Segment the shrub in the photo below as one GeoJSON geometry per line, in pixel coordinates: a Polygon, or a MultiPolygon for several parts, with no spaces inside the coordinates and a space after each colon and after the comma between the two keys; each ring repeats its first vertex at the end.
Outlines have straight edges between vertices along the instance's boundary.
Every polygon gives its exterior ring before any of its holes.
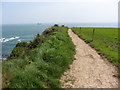
{"type": "Polygon", "coordinates": [[[57,24],[53,25],[56,27],[59,27],[59,25],[57,24]]]}

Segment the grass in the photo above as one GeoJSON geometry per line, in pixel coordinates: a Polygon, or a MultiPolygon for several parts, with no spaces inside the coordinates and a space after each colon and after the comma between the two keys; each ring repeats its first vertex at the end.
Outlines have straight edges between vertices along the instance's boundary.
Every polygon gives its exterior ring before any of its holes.
{"type": "Polygon", "coordinates": [[[94,28],[95,30],[94,36],[94,40],[92,40],[92,38],[93,28],[80,28],[82,29],[78,28],[72,28],[74,32],[75,33],[87,43],[89,43],[89,45],[90,45],[98,51],[98,53],[104,56],[111,62],[115,65],[118,66],[120,66],[118,57],[118,47],[120,43],[118,40],[118,29],[116,28],[94,28]]]}
{"type": "MultiPolygon", "coordinates": [[[[39,44],[35,44],[35,47],[33,48],[28,48],[29,44],[26,48],[26,44],[18,45],[16,46],[23,47],[21,46],[25,47],[23,51],[24,51],[24,52],[22,56],[18,55],[18,57],[14,57],[14,49],[13,51],[12,58],[9,57],[8,60],[4,61],[2,67],[3,65],[3,88],[60,88],[60,84],[59,80],[61,76],[66,69],[68,69],[70,62],[71,64],[74,57],[73,57],[75,52],[73,43],[72,42],[70,37],[68,36],[67,29],[66,27],[60,27],[56,26],[58,27],[52,27],[43,32],[42,37],[44,37],[41,42],[41,40],[39,40],[39,44]],[[49,31],[54,30],[51,32],[49,31]],[[28,51],[25,51],[26,49],[28,51]],[[52,29],[54,28],[55,30],[52,29]]],[[[42,35],[38,36],[41,37],[41,36],[42,35]]],[[[33,42],[35,43],[34,40],[33,42]]],[[[16,53],[16,50],[15,51],[16,53]]]]}

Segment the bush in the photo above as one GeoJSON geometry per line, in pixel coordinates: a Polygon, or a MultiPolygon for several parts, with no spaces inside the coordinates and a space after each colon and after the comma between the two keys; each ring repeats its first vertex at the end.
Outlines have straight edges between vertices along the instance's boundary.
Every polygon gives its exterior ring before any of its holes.
{"type": "Polygon", "coordinates": [[[56,27],[59,27],[59,25],[57,24],[53,25],[56,27]]]}
{"type": "Polygon", "coordinates": [[[30,50],[35,48],[43,42],[45,37],[47,37],[55,31],[58,30],[54,27],[52,27],[47,29],[41,34],[43,35],[37,34],[33,41],[28,42],[30,43],[25,42],[21,42],[17,43],[17,44],[13,50],[12,51],[9,57],[8,58],[8,59],[13,58],[17,58],[21,56],[23,55],[21,54],[23,54],[27,51],[25,50],[30,50]],[[21,50],[17,49],[20,48],[21,48],[21,50]],[[19,54],[20,54],[20,55],[19,56],[19,54]]]}
{"type": "Polygon", "coordinates": [[[16,47],[27,47],[28,43],[26,42],[21,42],[17,43],[16,47]]]}
{"type": "Polygon", "coordinates": [[[25,48],[23,47],[17,46],[19,47],[15,47],[8,58],[9,59],[17,58],[21,56],[25,53],[25,48]]]}

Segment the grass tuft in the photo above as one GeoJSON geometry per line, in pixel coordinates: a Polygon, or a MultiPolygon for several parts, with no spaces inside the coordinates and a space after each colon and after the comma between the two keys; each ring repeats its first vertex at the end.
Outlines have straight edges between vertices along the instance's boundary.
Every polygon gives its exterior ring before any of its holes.
{"type": "MultiPolygon", "coordinates": [[[[17,44],[15,48],[22,47],[24,47],[24,50],[21,51],[25,51],[24,52],[22,56],[11,58],[5,61],[3,61],[3,88],[60,88],[60,84],[59,79],[65,70],[68,69],[70,62],[71,64],[74,57],[73,57],[75,52],[73,43],[72,42],[70,37],[68,36],[67,29],[66,27],[55,27],[57,26],[47,29],[47,31],[44,31],[42,35],[37,35],[37,37],[34,42],[33,40],[31,44],[35,44],[35,47],[33,48],[29,48],[29,51],[28,48],[29,45],[27,43],[17,44]],[[26,53],[25,49],[26,50],[28,50],[26,53]],[[42,44],[41,42],[42,39],[42,44]]],[[[12,54],[16,53],[14,50],[12,54]]],[[[17,53],[18,55],[20,55],[20,53],[17,53]]]]}

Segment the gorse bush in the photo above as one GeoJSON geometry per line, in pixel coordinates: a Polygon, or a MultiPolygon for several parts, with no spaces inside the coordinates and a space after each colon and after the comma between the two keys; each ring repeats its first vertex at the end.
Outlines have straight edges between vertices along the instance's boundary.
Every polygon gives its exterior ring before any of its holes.
{"type": "Polygon", "coordinates": [[[39,34],[37,34],[33,41],[25,42],[21,42],[17,43],[15,47],[8,58],[9,59],[17,58],[21,56],[26,52],[30,50],[35,48],[42,43],[43,43],[44,38],[45,38],[50,35],[53,33],[51,32],[57,31],[58,27],[59,29],[58,25],[54,25],[54,26],[46,29],[41,35],[39,34]],[[57,27],[56,28],[56,26],[57,26],[57,27]]]}
{"type": "MultiPolygon", "coordinates": [[[[52,27],[43,32],[42,35],[37,35],[35,39],[36,41],[31,42],[31,43],[35,42],[34,43],[40,42],[35,48],[30,49],[21,56],[20,56],[17,58],[9,60],[4,61],[3,64],[3,87],[6,88],[59,88],[60,86],[59,78],[60,78],[63,73],[68,67],[71,62],[72,64],[73,57],[75,52],[73,43],[72,42],[70,37],[68,36],[67,29],[66,27],[52,27]],[[40,38],[42,41],[42,43],[41,44],[40,38]],[[36,40],[37,37],[38,40],[36,40]],[[38,39],[39,37],[40,39],[38,39]]],[[[21,43],[23,44],[18,44],[15,46],[24,47],[25,47],[25,49],[27,44],[27,48],[30,43],[21,43]]],[[[14,51],[13,52],[14,54],[14,51]]]]}
{"type": "Polygon", "coordinates": [[[27,42],[21,42],[17,43],[17,44],[13,50],[12,51],[9,57],[8,58],[8,59],[17,58],[21,56],[25,53],[25,49],[27,46],[28,45],[27,42]]]}

